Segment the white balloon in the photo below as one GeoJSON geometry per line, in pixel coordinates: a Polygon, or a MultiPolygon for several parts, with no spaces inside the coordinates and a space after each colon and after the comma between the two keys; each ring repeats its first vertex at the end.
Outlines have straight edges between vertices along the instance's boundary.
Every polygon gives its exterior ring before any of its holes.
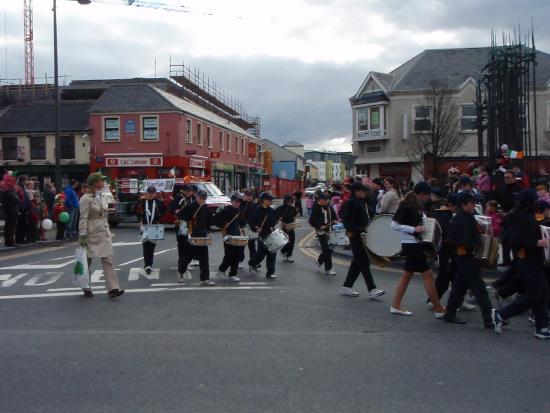
{"type": "Polygon", "coordinates": [[[52,229],[53,225],[53,224],[52,220],[48,219],[44,219],[42,222],[42,227],[44,230],[48,230],[52,229]]]}

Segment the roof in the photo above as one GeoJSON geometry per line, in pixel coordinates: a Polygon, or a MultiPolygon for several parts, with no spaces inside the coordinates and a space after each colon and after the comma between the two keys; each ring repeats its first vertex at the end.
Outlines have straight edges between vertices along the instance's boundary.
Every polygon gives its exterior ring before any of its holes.
{"type": "Polygon", "coordinates": [[[266,148],[272,151],[272,157],[273,161],[294,161],[298,158],[302,158],[301,156],[294,152],[285,148],[282,146],[268,139],[263,138],[260,143],[261,143],[264,150],[266,148]]]}
{"type": "MultiPolygon", "coordinates": [[[[477,80],[481,75],[481,71],[488,64],[491,47],[474,48],[438,49],[425,50],[389,73],[372,72],[368,75],[374,78],[386,89],[387,94],[398,93],[424,92],[431,89],[431,84],[435,81],[446,85],[451,89],[458,89],[470,78],[477,80]]],[[[537,50],[536,55],[537,66],[536,70],[537,80],[537,86],[546,85],[550,78],[550,55],[537,50]]],[[[353,104],[362,97],[356,95],[351,99],[353,104]]]]}
{"type": "MultiPolygon", "coordinates": [[[[7,111],[0,117],[0,133],[4,134],[13,133],[40,133],[55,132],[55,104],[48,102],[46,103],[36,103],[25,105],[16,105],[9,107],[7,111]]],[[[63,132],[83,132],[89,130],[89,116],[88,111],[94,102],[62,102],[60,104],[60,130],[63,132]]]]}
{"type": "Polygon", "coordinates": [[[93,106],[90,110],[90,113],[117,113],[150,112],[182,112],[201,119],[249,138],[257,139],[256,137],[240,127],[226,119],[213,113],[198,105],[190,101],[183,99],[149,84],[129,84],[125,85],[114,85],[107,88],[93,106]]]}
{"type": "Polygon", "coordinates": [[[291,141],[287,143],[281,146],[285,147],[303,147],[304,145],[300,143],[293,141],[291,141]]]}

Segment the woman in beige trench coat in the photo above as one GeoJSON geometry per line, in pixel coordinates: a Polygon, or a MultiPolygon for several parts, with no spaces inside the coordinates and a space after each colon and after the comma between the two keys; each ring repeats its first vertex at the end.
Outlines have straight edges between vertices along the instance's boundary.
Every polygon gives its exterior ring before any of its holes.
{"type": "MultiPolygon", "coordinates": [[[[112,259],[113,253],[112,238],[108,222],[108,201],[106,196],[102,191],[105,184],[105,177],[99,173],[93,173],[89,175],[87,182],[90,190],[80,198],[79,242],[81,246],[86,247],[89,268],[91,266],[92,258],[101,258],[104,277],[106,281],[109,297],[114,298],[121,295],[125,292],[119,288],[119,282],[113,267],[112,259]]],[[[92,297],[93,294],[91,289],[83,289],[85,297],[92,297]]]]}

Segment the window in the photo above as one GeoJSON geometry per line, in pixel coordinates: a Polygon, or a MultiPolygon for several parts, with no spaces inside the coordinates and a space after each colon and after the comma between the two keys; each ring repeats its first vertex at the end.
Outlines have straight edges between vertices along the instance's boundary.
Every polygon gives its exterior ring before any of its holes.
{"type": "Polygon", "coordinates": [[[212,148],[212,139],[211,128],[209,127],[207,127],[207,144],[208,148],[212,148]]]}
{"type": "Polygon", "coordinates": [[[462,110],[461,117],[461,131],[475,131],[477,128],[476,124],[477,122],[477,111],[475,105],[462,105],[461,110],[462,110]]]}
{"type": "Polygon", "coordinates": [[[75,137],[71,135],[69,136],[62,136],[60,137],[61,141],[60,149],[61,155],[61,159],[75,159],[75,137]]]}
{"type": "Polygon", "coordinates": [[[190,144],[192,143],[192,132],[191,134],[192,128],[192,122],[191,120],[187,120],[186,137],[186,142],[190,144]]]}
{"type": "Polygon", "coordinates": [[[202,126],[201,124],[197,124],[197,144],[201,146],[203,145],[202,138],[202,126]]]}
{"type": "Polygon", "coordinates": [[[2,139],[2,144],[3,160],[17,160],[18,158],[17,142],[17,138],[15,137],[6,137],[2,139]]]}
{"type": "Polygon", "coordinates": [[[231,143],[230,134],[228,134],[226,135],[227,143],[227,152],[231,153],[231,143]]]}
{"type": "Polygon", "coordinates": [[[159,137],[159,121],[158,116],[142,116],[142,140],[147,141],[158,141],[159,137]]]}
{"type": "Polygon", "coordinates": [[[45,137],[30,137],[30,158],[34,160],[41,160],[46,159],[46,142],[45,137]]]}
{"type": "MultiPolygon", "coordinates": [[[[373,106],[371,107],[362,107],[356,109],[357,117],[357,130],[361,131],[366,130],[375,130],[382,129],[382,124],[381,119],[384,113],[384,106],[373,106]]],[[[384,123],[385,125],[385,118],[384,123]]]]}
{"type": "Polygon", "coordinates": [[[104,118],[104,141],[120,141],[120,120],[117,116],[116,118],[104,118]]]}
{"type": "Polygon", "coordinates": [[[427,132],[431,131],[431,106],[418,106],[414,108],[414,120],[415,132],[427,132]]]}
{"type": "Polygon", "coordinates": [[[246,155],[246,142],[244,138],[243,138],[241,142],[241,151],[243,155],[246,155]]]}
{"type": "Polygon", "coordinates": [[[237,136],[235,136],[235,150],[237,154],[240,154],[240,146],[239,137],[237,136]]]}
{"type": "Polygon", "coordinates": [[[219,139],[220,151],[224,151],[224,140],[223,131],[220,131],[219,134],[219,139]]]}

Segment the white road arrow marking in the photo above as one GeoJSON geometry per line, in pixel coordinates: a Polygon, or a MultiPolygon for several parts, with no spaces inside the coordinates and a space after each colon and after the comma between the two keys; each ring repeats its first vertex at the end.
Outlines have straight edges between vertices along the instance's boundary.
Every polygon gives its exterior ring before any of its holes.
{"type": "Polygon", "coordinates": [[[92,273],[91,278],[91,283],[103,283],[106,281],[101,279],[103,276],[103,270],[96,270],[92,273]]]}
{"type": "Polygon", "coordinates": [[[10,287],[16,284],[18,280],[26,276],[27,274],[28,273],[24,273],[12,277],[12,276],[13,275],[9,274],[0,275],[0,281],[3,281],[0,285],[0,287],[10,287]]]}
{"type": "Polygon", "coordinates": [[[34,276],[30,279],[23,285],[27,286],[42,286],[52,284],[56,282],[63,274],[63,272],[45,272],[47,273],[38,274],[34,276]],[[39,280],[45,276],[49,276],[50,277],[40,283],[39,280]]]}
{"type": "Polygon", "coordinates": [[[135,281],[139,279],[141,275],[142,276],[149,280],[159,280],[159,269],[153,269],[151,273],[152,274],[148,274],[141,268],[131,268],[129,274],[128,281],[135,281]]]}

